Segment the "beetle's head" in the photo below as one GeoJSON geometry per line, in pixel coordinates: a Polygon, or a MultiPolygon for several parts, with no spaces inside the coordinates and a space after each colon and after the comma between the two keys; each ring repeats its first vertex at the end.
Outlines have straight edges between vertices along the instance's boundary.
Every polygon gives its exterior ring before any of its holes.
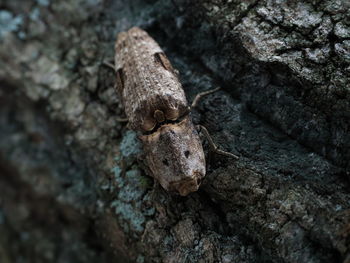
{"type": "Polygon", "coordinates": [[[146,163],[152,173],[152,175],[167,191],[176,192],[183,196],[198,190],[201,181],[205,175],[205,158],[202,146],[198,134],[188,116],[179,123],[165,124],[160,127],[150,135],[143,135],[139,138],[142,140],[145,154],[146,163]]]}

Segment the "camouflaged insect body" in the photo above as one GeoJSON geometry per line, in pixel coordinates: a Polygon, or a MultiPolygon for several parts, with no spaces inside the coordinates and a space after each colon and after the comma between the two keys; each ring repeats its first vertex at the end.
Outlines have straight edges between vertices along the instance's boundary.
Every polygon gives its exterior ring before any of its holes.
{"type": "Polygon", "coordinates": [[[129,123],[129,127],[139,133],[145,155],[145,161],[152,175],[166,190],[184,195],[197,190],[202,179],[205,175],[205,159],[203,149],[197,132],[190,117],[188,104],[181,84],[173,67],[159,46],[146,32],[139,28],[133,27],[129,31],[120,33],[117,38],[115,49],[115,69],[117,77],[117,89],[122,98],[125,110],[129,123]]]}

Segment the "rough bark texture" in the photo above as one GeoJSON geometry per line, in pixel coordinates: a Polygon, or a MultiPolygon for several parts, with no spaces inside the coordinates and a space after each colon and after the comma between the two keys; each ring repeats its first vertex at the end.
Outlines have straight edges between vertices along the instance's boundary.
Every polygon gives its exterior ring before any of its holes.
{"type": "Polygon", "coordinates": [[[45,0],[17,1],[0,2],[0,262],[219,262],[350,262],[350,220],[349,163],[350,157],[350,98],[349,94],[350,64],[350,18],[348,1],[335,0],[313,1],[225,1],[213,0],[197,1],[175,0],[53,1],[45,0]],[[179,73],[189,102],[197,92],[218,86],[225,89],[204,99],[194,114],[195,121],[206,126],[218,144],[241,157],[237,163],[215,155],[211,158],[209,171],[199,191],[184,198],[170,195],[158,187],[153,187],[153,180],[145,175],[135,159],[140,150],[134,135],[115,119],[123,114],[118,97],[113,88],[115,77],[108,69],[101,66],[102,60],[113,58],[115,35],[135,25],[146,29],[159,43],[179,73]]]}

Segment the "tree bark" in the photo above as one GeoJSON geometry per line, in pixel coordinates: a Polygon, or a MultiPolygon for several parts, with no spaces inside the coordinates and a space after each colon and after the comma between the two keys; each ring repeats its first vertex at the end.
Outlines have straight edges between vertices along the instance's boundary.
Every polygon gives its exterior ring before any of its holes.
{"type": "Polygon", "coordinates": [[[171,262],[350,262],[350,193],[349,189],[350,155],[350,90],[350,7],[347,1],[278,1],[274,0],[252,1],[121,0],[63,1],[36,0],[20,1],[0,1],[0,262],[171,262]],[[200,190],[186,197],[171,195],[155,184],[138,159],[142,150],[135,135],[116,119],[124,115],[119,98],[114,89],[115,75],[101,63],[113,59],[116,34],[138,25],[158,41],[179,74],[189,102],[199,92],[220,86],[223,90],[204,98],[192,113],[194,121],[207,127],[219,147],[241,156],[237,162],[215,154],[207,158],[209,168],[200,190]]]}

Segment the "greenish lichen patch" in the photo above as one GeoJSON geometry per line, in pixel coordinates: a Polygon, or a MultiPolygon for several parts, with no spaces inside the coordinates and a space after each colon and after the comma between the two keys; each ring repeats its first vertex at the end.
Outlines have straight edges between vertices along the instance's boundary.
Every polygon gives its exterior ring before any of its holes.
{"type": "Polygon", "coordinates": [[[121,151],[122,156],[126,158],[134,156],[134,157],[141,152],[141,146],[139,141],[135,132],[129,130],[129,131],[126,132],[120,144],[120,153],[121,151]]]}
{"type": "Polygon", "coordinates": [[[50,2],[50,0],[37,0],[35,1],[39,4],[37,5],[45,6],[49,6],[50,2]]]}
{"type": "Polygon", "coordinates": [[[114,179],[117,184],[118,191],[116,200],[111,203],[111,207],[115,209],[115,214],[119,215],[118,219],[124,231],[132,230],[132,232],[141,233],[144,229],[144,224],[146,220],[146,216],[150,216],[154,214],[155,210],[153,207],[148,206],[150,198],[146,191],[150,186],[150,179],[143,175],[139,169],[134,168],[123,173],[122,168],[116,165],[112,170],[114,179]]]}
{"type": "Polygon", "coordinates": [[[145,259],[143,255],[139,255],[137,258],[136,262],[139,263],[144,263],[145,261],[145,259]]]}
{"type": "Polygon", "coordinates": [[[115,181],[118,183],[119,187],[123,187],[124,186],[124,182],[121,177],[122,170],[121,167],[117,166],[113,167],[111,171],[112,171],[115,181]]]}
{"type": "Polygon", "coordinates": [[[116,190],[116,198],[110,205],[114,210],[120,225],[125,232],[131,232],[132,236],[142,233],[144,229],[144,225],[146,221],[146,217],[154,215],[155,209],[151,204],[150,200],[151,200],[148,190],[152,185],[152,180],[148,177],[144,175],[137,165],[137,158],[141,152],[141,146],[136,133],[132,131],[128,131],[124,134],[119,147],[120,155],[116,156],[114,159],[117,164],[111,169],[113,181],[111,184],[112,191],[116,190]],[[113,188],[112,185],[116,185],[113,188]]]}
{"type": "Polygon", "coordinates": [[[125,232],[129,232],[128,226],[129,227],[133,230],[131,231],[141,232],[145,229],[143,225],[145,221],[145,217],[144,216],[137,208],[130,204],[122,202],[122,201],[117,200],[113,202],[112,201],[111,207],[115,209],[115,213],[120,216],[123,221],[129,223],[127,224],[122,224],[123,229],[125,232]]]}
{"type": "Polygon", "coordinates": [[[40,9],[38,8],[32,8],[34,9],[30,12],[29,17],[31,20],[35,21],[39,20],[40,16],[40,9]]]}
{"type": "Polygon", "coordinates": [[[17,31],[19,29],[23,22],[23,17],[19,15],[17,16],[14,15],[10,12],[6,10],[0,10],[0,40],[7,34],[11,32],[17,31]]]}
{"type": "Polygon", "coordinates": [[[139,170],[131,170],[126,173],[125,180],[126,181],[124,187],[121,188],[118,195],[118,199],[119,199],[124,202],[130,202],[134,200],[139,200],[142,196],[146,190],[143,185],[141,181],[142,176],[139,170]]]}

